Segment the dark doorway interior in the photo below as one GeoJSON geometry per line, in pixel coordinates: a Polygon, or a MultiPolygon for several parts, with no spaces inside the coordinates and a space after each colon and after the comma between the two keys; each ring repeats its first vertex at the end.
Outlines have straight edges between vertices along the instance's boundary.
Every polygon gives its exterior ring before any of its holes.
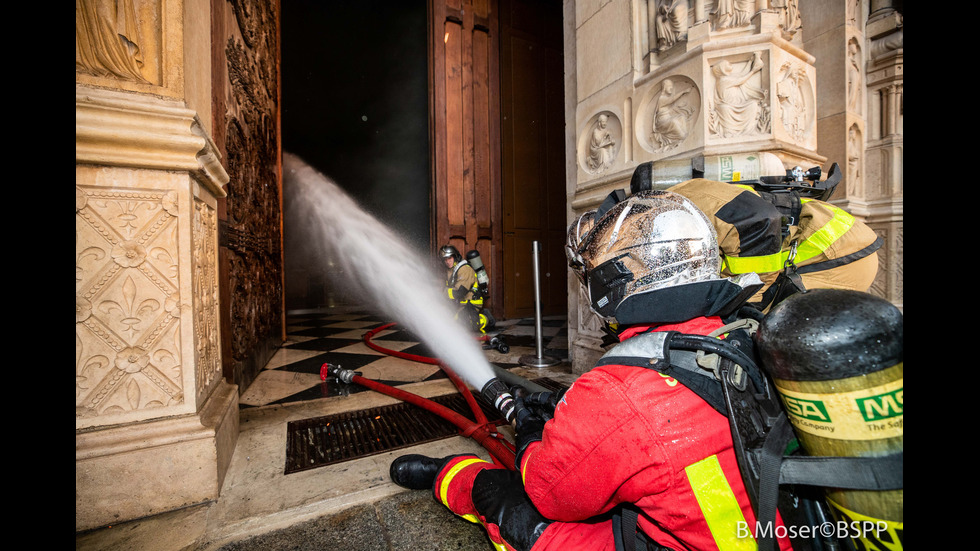
{"type": "MultiPolygon", "coordinates": [[[[297,155],[337,183],[368,212],[400,234],[423,255],[430,250],[430,199],[427,60],[427,19],[426,0],[335,2],[312,0],[282,0],[282,136],[283,150],[297,155]]],[[[287,311],[332,306],[349,299],[331,292],[325,269],[305,245],[305,229],[285,211],[284,218],[285,293],[287,311]]],[[[284,185],[285,204],[289,204],[290,189],[284,185]]]]}
{"type": "Polygon", "coordinates": [[[566,231],[564,76],[563,47],[563,8],[561,0],[500,0],[500,71],[503,222],[504,311],[507,317],[529,317],[535,314],[533,266],[533,242],[539,243],[540,299],[542,315],[564,315],[567,310],[567,268],[564,250],[566,231]]]}

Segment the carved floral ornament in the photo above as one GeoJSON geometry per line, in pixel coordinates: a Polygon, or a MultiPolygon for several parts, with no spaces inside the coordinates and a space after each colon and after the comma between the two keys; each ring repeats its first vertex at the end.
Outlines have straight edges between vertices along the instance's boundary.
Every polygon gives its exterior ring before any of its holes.
{"type": "Polygon", "coordinates": [[[174,191],[107,190],[76,186],[76,416],[87,417],[175,405],[183,402],[182,375],[179,333],[179,307],[177,195],[174,191]]]}

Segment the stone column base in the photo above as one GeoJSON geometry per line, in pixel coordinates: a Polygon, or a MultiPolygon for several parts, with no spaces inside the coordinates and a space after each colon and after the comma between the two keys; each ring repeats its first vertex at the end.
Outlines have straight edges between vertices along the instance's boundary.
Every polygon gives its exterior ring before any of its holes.
{"type": "Polygon", "coordinates": [[[187,506],[216,500],[232,457],[239,430],[238,397],[237,386],[221,382],[198,413],[189,415],[76,431],[76,532],[149,516],[187,506]]]}

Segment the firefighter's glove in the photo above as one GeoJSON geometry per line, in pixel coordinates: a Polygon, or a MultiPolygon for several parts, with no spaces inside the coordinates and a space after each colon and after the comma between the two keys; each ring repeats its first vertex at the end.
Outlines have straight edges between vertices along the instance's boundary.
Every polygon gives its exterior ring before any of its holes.
{"type": "Polygon", "coordinates": [[[528,393],[524,398],[525,405],[533,411],[539,414],[546,421],[552,418],[558,403],[561,399],[564,393],[564,389],[558,392],[551,392],[547,391],[528,393]]]}
{"type": "Polygon", "coordinates": [[[534,408],[529,406],[526,401],[528,394],[526,390],[521,387],[511,387],[511,393],[515,402],[515,421],[516,443],[515,466],[519,471],[522,456],[531,443],[541,441],[544,427],[547,420],[534,408]]]}
{"type": "Polygon", "coordinates": [[[458,288],[453,291],[453,296],[457,303],[462,304],[467,302],[468,298],[469,290],[463,286],[459,286],[458,288]]]}

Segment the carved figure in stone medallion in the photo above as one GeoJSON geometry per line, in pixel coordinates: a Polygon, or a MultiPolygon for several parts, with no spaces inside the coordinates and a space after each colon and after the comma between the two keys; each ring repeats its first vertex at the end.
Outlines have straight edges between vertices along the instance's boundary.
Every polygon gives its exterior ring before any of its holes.
{"type": "Polygon", "coordinates": [[[611,133],[608,129],[608,114],[600,114],[593,125],[588,146],[588,153],[586,161],[589,169],[595,172],[600,172],[606,168],[612,162],[614,150],[616,143],[611,133]]]}
{"type": "Polygon", "coordinates": [[[657,41],[657,46],[660,51],[667,50],[679,41],[686,39],[688,28],[688,9],[687,0],[660,0],[655,21],[657,41]]]}
{"type": "Polygon", "coordinates": [[[653,129],[651,134],[652,142],[659,145],[658,152],[676,147],[685,139],[690,131],[692,121],[697,112],[697,106],[692,106],[687,99],[688,95],[692,90],[694,86],[687,86],[677,91],[672,79],[665,79],[655,102],[653,112],[653,129]]]}
{"type": "Polygon", "coordinates": [[[752,77],[762,71],[763,63],[760,52],[756,52],[751,61],[740,62],[737,66],[725,58],[713,65],[711,71],[715,80],[714,103],[709,125],[714,134],[724,137],[731,137],[760,131],[765,127],[761,119],[766,109],[765,100],[767,95],[761,85],[751,81],[752,77]]]}

